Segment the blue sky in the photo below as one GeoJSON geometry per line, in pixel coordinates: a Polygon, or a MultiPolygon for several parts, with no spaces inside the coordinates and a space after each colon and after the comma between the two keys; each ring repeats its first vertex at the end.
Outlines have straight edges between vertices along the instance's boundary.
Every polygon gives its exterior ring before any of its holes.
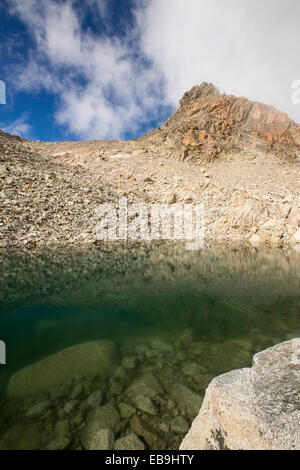
{"type": "Polygon", "coordinates": [[[300,4],[299,0],[265,0],[261,2],[246,0],[210,0],[76,0],[2,0],[0,7],[0,79],[7,83],[7,103],[0,106],[0,128],[33,140],[69,140],[121,138],[125,139],[138,137],[163,123],[176,108],[179,100],[185,91],[203,81],[213,82],[223,92],[230,93],[271,104],[284,111],[300,122],[300,107],[292,104],[292,83],[300,78],[299,50],[300,38],[299,20],[300,4]]]}

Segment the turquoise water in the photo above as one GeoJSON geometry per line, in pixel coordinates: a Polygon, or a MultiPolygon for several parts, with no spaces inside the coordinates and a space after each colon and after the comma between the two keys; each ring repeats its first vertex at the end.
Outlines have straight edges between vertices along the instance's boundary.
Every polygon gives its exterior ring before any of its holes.
{"type": "MultiPolygon", "coordinates": [[[[110,389],[105,389],[103,404],[112,402],[118,407],[118,400],[124,399],[124,390],[144,369],[151,370],[157,379],[162,371],[166,375],[177,372],[178,380],[194,392],[203,395],[203,385],[193,379],[193,375],[180,372],[188,364],[197,364],[207,379],[237,367],[251,366],[252,355],[256,352],[284,340],[300,336],[300,256],[292,251],[272,250],[258,251],[248,248],[212,247],[200,252],[189,252],[180,246],[155,244],[122,246],[109,244],[103,249],[24,251],[0,251],[0,339],[6,342],[7,364],[0,367],[1,407],[3,419],[2,426],[0,417],[0,443],[8,428],[15,426],[33,426],[33,421],[23,417],[21,410],[11,412],[11,401],[5,394],[6,386],[13,373],[69,346],[99,340],[112,340],[119,353],[117,368],[124,357],[135,357],[136,363],[122,383],[122,379],[114,380],[120,387],[119,393],[110,397],[110,389]],[[167,347],[151,357],[151,343],[158,340],[167,347]],[[178,339],[185,331],[189,342],[182,348],[178,339]],[[196,345],[200,343],[204,347],[200,357],[195,354],[196,345]],[[139,356],[136,352],[141,345],[150,350],[139,356]]],[[[53,436],[58,410],[51,404],[52,426],[42,443],[21,443],[18,432],[10,438],[8,448],[42,448],[53,436]]],[[[70,431],[68,448],[82,448],[79,432],[84,423],[70,431]]],[[[172,444],[176,449],[182,436],[170,431],[161,436],[166,448],[172,444]]],[[[160,407],[155,419],[167,420],[168,416],[160,407]]],[[[29,407],[28,397],[18,397],[18,404],[29,407]]],[[[117,435],[122,436],[126,432],[126,419],[117,435]]],[[[193,417],[186,413],[185,418],[189,426],[193,417]]],[[[33,394],[30,399],[32,403],[41,399],[33,394]]],[[[98,383],[96,378],[89,378],[91,384],[98,383]]],[[[164,390],[164,400],[169,392],[164,390]]],[[[147,448],[152,447],[145,441],[147,448]]]]}

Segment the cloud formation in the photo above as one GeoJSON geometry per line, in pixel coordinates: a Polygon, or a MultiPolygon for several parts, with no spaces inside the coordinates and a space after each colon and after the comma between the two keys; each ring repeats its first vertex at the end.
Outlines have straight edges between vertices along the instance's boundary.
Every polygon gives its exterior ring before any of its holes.
{"type": "MultiPolygon", "coordinates": [[[[292,83],[300,77],[299,51],[300,35],[298,20],[300,13],[300,4],[298,0],[266,0],[254,3],[250,0],[209,0],[172,0],[172,6],[169,0],[136,0],[135,12],[136,25],[128,29],[124,38],[116,34],[98,35],[87,29],[82,28],[80,11],[73,0],[39,2],[38,0],[11,0],[11,12],[23,20],[35,42],[36,47],[31,53],[29,62],[22,70],[22,84],[17,85],[28,91],[42,89],[57,95],[58,108],[54,119],[80,138],[119,138],[129,133],[138,134],[142,128],[152,121],[158,121],[169,105],[175,108],[184,92],[203,81],[213,82],[223,92],[246,96],[251,99],[271,104],[286,112],[300,122],[300,107],[292,103],[292,83]]],[[[108,0],[87,0],[86,7],[97,8],[99,16],[105,19],[109,9],[108,0]]]]}
{"type": "Polygon", "coordinates": [[[21,137],[24,138],[31,138],[31,135],[32,127],[29,122],[28,123],[29,118],[28,114],[24,114],[19,118],[17,119],[12,122],[7,126],[1,125],[1,129],[5,132],[6,132],[12,135],[16,135],[21,137]]]}
{"type": "Polygon", "coordinates": [[[213,82],[224,92],[246,97],[272,105],[288,113],[300,122],[300,107],[293,106],[291,98],[293,81],[300,78],[299,46],[300,42],[300,30],[299,26],[300,4],[299,0],[264,0],[260,2],[249,0],[207,0],[172,0],[172,7],[168,0],[151,0],[145,10],[138,13],[140,27],[143,32],[141,40],[141,47],[145,54],[158,66],[166,80],[167,99],[175,105],[185,91],[194,85],[203,81],[213,82]]]}
{"type": "MultiPolygon", "coordinates": [[[[120,39],[116,36],[98,36],[87,30],[82,30],[79,16],[74,7],[74,3],[70,0],[58,3],[52,0],[42,3],[36,0],[23,1],[13,0],[11,10],[25,22],[37,46],[31,57],[28,65],[19,71],[22,76],[22,83],[18,82],[18,87],[27,91],[42,88],[58,96],[60,105],[55,116],[58,123],[66,126],[68,130],[81,138],[119,138],[129,132],[137,134],[142,125],[159,118],[159,107],[164,104],[162,78],[161,74],[155,66],[146,65],[138,46],[132,49],[132,45],[139,33],[134,29],[128,33],[128,37],[120,39]]],[[[97,2],[101,15],[105,10],[105,2],[97,2]]]]}

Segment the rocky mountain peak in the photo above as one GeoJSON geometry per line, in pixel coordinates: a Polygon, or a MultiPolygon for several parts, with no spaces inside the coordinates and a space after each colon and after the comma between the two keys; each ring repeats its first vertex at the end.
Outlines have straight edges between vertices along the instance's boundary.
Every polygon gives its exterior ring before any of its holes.
{"type": "Polygon", "coordinates": [[[200,85],[193,86],[191,90],[190,90],[185,93],[179,103],[180,108],[186,108],[192,106],[198,100],[206,97],[206,98],[210,96],[219,96],[220,94],[219,90],[212,84],[209,84],[205,82],[204,82],[200,85]]]}
{"type": "Polygon", "coordinates": [[[228,153],[242,148],[249,143],[255,144],[265,151],[280,152],[295,161],[300,155],[300,126],[294,122],[284,113],[277,110],[270,106],[250,101],[244,97],[236,97],[232,95],[220,94],[219,90],[212,84],[204,82],[199,86],[195,86],[189,91],[185,93],[180,101],[178,109],[159,130],[161,139],[173,147],[175,151],[182,159],[203,157],[207,160],[212,161],[223,153],[228,153]]]}

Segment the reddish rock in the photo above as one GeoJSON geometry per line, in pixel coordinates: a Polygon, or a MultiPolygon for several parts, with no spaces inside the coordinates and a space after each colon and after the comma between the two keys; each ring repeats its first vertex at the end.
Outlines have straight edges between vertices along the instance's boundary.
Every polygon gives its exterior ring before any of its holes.
{"type": "Polygon", "coordinates": [[[179,139],[189,154],[211,160],[217,157],[222,150],[229,152],[233,140],[238,146],[253,137],[264,145],[266,152],[270,149],[296,156],[295,151],[300,151],[300,126],[290,120],[286,114],[278,111],[273,107],[250,101],[244,97],[236,97],[232,95],[220,94],[216,87],[211,84],[203,83],[199,86],[195,86],[183,96],[180,102],[179,109],[174,113],[163,127],[164,135],[166,130],[168,141],[177,145],[179,139]]]}

